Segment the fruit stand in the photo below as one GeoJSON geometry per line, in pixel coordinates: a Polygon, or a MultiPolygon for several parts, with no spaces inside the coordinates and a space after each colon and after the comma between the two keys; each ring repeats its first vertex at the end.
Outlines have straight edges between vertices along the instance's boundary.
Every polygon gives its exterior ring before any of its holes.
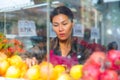
{"type": "MultiPolygon", "coordinates": [[[[101,36],[103,36],[102,32],[107,29],[105,28],[103,28],[104,30],[100,29],[101,31],[100,39],[95,38],[95,42],[94,39],[90,42],[90,35],[89,31],[91,30],[90,28],[94,26],[97,27],[102,28],[101,26],[97,25],[97,18],[100,17],[100,22],[101,20],[102,21],[101,14],[92,8],[90,8],[94,6],[93,5],[89,5],[91,0],[84,0],[80,0],[82,4],[81,5],[79,9],[80,10],[82,15],[81,18],[81,25],[85,26],[86,30],[85,33],[86,37],[83,37],[84,36],[83,34],[82,38],[81,42],[77,41],[78,37],[74,36],[76,38],[76,42],[80,44],[86,49],[85,52],[85,53],[89,53],[90,51],[90,54],[86,61],[84,63],[76,64],[70,61],[67,63],[71,64],[69,68],[67,65],[68,64],[54,64],[48,60],[46,59],[42,59],[41,62],[36,63],[38,64],[33,63],[32,66],[27,63],[27,62],[31,62],[31,58],[33,60],[35,60],[35,59],[32,55],[28,54],[27,55],[31,56],[28,58],[26,57],[26,51],[24,47],[24,45],[20,40],[14,39],[10,39],[6,38],[6,37],[3,33],[12,32],[18,34],[17,28],[15,27],[19,25],[13,25],[11,29],[7,29],[10,31],[8,31],[4,29],[4,32],[2,33],[0,33],[0,80],[120,80],[120,51],[118,50],[113,50],[107,51],[104,47],[97,43],[99,40],[104,44],[101,36]],[[96,13],[96,14],[94,13],[95,11],[96,13]],[[15,29],[15,30],[13,29],[14,27],[15,29]]],[[[39,16],[41,16],[37,10],[38,9],[33,9],[38,15],[35,19],[37,23],[44,22],[46,23],[46,19],[41,20],[40,20],[36,18],[41,18],[46,17],[46,15],[41,17],[39,16]]],[[[23,19],[24,18],[23,14],[28,13],[30,12],[30,16],[28,16],[26,17],[30,17],[30,20],[34,18],[33,17],[31,18],[31,15],[33,16],[35,17],[35,14],[32,14],[32,9],[28,10],[24,10],[26,11],[22,14],[23,19]]],[[[9,24],[5,24],[5,22],[7,23],[7,19],[4,21],[3,21],[5,25],[4,28],[12,24],[13,23],[9,24]]],[[[41,31],[40,29],[41,33],[38,33],[37,36],[39,36],[45,33],[41,31]]],[[[22,20],[21,19],[21,17],[16,20],[16,16],[14,21],[22,20]]],[[[110,16],[106,16],[105,18],[107,18],[111,20],[110,16]]],[[[110,38],[108,35],[108,39],[111,40],[113,37],[112,38],[110,34],[110,38]]],[[[28,18],[28,22],[25,19],[25,23],[30,23],[28,18]]],[[[74,16],[76,16],[79,18],[75,20],[77,22],[76,20],[79,20],[80,17],[77,16],[78,14],[74,16]]],[[[49,33],[49,26],[47,30],[47,33],[49,33]]],[[[48,47],[50,43],[47,43],[47,47],[48,47]]],[[[16,13],[21,13],[17,15],[17,16],[21,14],[22,13],[18,12],[16,13]]],[[[48,36],[47,34],[47,38],[52,38],[48,36]]],[[[43,9],[39,9],[40,12],[43,9]]],[[[34,27],[38,28],[39,26],[38,24],[38,27],[34,26],[34,27]]],[[[79,39],[81,39],[80,35],[79,37],[78,35],[79,39]]],[[[56,58],[52,61],[54,61],[58,58],[56,58]]],[[[6,13],[4,17],[5,18],[6,18],[6,13]]],[[[119,33],[120,29],[117,30],[119,33]]],[[[69,5],[67,5],[71,7],[73,6],[69,5]]],[[[109,29],[109,27],[111,26],[107,25],[109,29]]],[[[118,39],[119,34],[116,35],[118,35],[117,37],[118,39]]],[[[50,53],[48,49],[48,54],[50,53]]],[[[74,12],[74,8],[73,7],[73,12],[74,12]]],[[[103,25],[102,22],[101,22],[101,25],[103,25]]],[[[23,27],[25,26],[27,25],[23,25],[23,27]]],[[[34,35],[30,34],[28,35],[32,35],[33,36],[34,35]]],[[[50,42],[49,39],[48,40],[48,42],[50,42]]],[[[105,20],[108,22],[110,21],[105,20]]],[[[31,31],[32,29],[28,30],[31,31]]],[[[43,12],[42,12],[43,14],[45,13],[43,12]]],[[[75,12],[75,13],[79,13],[77,12],[75,12]]],[[[11,14],[10,18],[12,16],[11,14]]],[[[48,21],[49,19],[49,18],[47,19],[48,21]]],[[[50,23],[46,24],[49,25],[49,24],[50,23]]],[[[110,24],[113,25],[113,23],[110,24]]],[[[46,27],[46,26],[47,25],[43,26],[46,27]]],[[[119,28],[119,27],[120,26],[116,27],[119,28]]],[[[97,28],[96,32],[98,30],[97,28]]],[[[65,0],[60,0],[63,1],[65,0]]],[[[101,3],[103,2],[98,2],[101,3]]],[[[52,5],[55,6],[57,5],[52,5]]],[[[113,11],[114,13],[114,8],[113,11]]],[[[31,23],[30,26],[31,28],[31,23]]],[[[46,33],[45,36],[46,38],[46,33]]],[[[40,0],[36,0],[38,1],[40,0]]],[[[41,0],[43,1],[45,0],[41,0]]]]}
{"type": "Polygon", "coordinates": [[[84,64],[80,64],[74,65],[69,69],[64,65],[53,65],[53,64],[49,62],[49,64],[47,61],[43,61],[39,64],[34,65],[30,67],[26,64],[19,54],[24,54],[24,50],[25,51],[22,47],[22,43],[18,40],[10,40],[6,39],[4,35],[2,34],[0,34],[0,45],[1,43],[0,52],[0,80],[49,80],[47,79],[52,80],[86,80],[90,79],[95,80],[120,80],[119,78],[120,68],[120,51],[114,50],[109,51],[107,54],[107,55],[103,52],[93,52],[91,56],[90,56],[84,64]]]}

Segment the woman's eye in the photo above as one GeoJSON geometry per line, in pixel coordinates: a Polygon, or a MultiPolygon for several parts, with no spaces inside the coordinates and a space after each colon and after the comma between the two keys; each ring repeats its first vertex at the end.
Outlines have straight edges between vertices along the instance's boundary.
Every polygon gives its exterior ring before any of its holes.
{"type": "Polygon", "coordinates": [[[67,23],[63,23],[63,25],[67,25],[67,23]]]}
{"type": "Polygon", "coordinates": [[[57,24],[53,24],[54,28],[55,27],[59,26],[57,24]]]}

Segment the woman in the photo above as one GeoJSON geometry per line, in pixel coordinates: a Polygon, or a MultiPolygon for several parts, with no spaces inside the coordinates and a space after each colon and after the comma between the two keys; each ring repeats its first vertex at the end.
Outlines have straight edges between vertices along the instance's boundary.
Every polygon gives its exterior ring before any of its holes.
{"type": "Polygon", "coordinates": [[[77,44],[76,46],[74,41],[73,43],[72,33],[73,27],[74,26],[73,19],[74,17],[72,11],[68,8],[64,6],[60,6],[56,8],[52,11],[54,12],[51,12],[50,18],[51,24],[52,22],[53,29],[55,32],[57,36],[56,38],[52,40],[51,44],[50,57],[50,62],[55,65],[60,64],[64,65],[68,67],[71,67],[73,65],[78,64],[78,58],[82,57],[80,56],[78,56],[77,53],[77,47],[76,49],[77,44]]]}
{"type": "MultiPolygon", "coordinates": [[[[72,11],[68,8],[64,6],[60,6],[56,8],[51,12],[50,18],[51,24],[52,22],[53,29],[55,32],[57,36],[56,38],[51,41],[50,48],[51,46],[50,51],[50,62],[54,65],[59,65],[57,64],[64,65],[68,68],[69,68],[73,65],[80,63],[82,63],[85,59],[84,60],[84,55],[82,54],[81,53],[78,48],[78,47],[82,47],[74,41],[73,40],[74,38],[72,36],[72,32],[74,24],[73,21],[74,17],[72,11]]],[[[34,61],[33,59],[30,63],[30,61],[28,59],[27,61],[30,66],[30,64],[31,62],[33,65],[34,61]]]]}

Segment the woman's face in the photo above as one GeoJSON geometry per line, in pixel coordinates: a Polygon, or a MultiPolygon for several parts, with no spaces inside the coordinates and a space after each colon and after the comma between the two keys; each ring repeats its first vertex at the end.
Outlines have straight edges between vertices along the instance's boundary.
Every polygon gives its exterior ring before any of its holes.
{"type": "Polygon", "coordinates": [[[52,22],[53,26],[53,30],[54,30],[58,38],[63,41],[63,40],[67,40],[71,35],[73,26],[73,22],[71,22],[71,21],[67,16],[63,14],[59,14],[59,15],[54,16],[52,22]]]}

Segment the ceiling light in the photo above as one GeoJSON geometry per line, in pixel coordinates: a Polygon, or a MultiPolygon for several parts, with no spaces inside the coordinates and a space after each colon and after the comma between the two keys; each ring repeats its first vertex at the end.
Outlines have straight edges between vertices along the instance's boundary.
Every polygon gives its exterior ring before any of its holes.
{"type": "Polygon", "coordinates": [[[107,32],[108,35],[112,35],[112,33],[111,29],[108,29],[107,32]]]}

